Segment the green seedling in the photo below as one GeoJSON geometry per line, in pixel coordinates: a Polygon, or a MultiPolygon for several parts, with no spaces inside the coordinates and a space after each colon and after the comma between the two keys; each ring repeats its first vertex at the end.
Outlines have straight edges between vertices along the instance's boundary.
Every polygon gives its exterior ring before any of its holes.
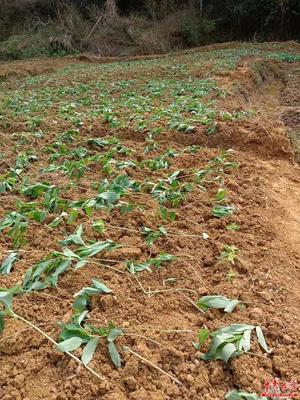
{"type": "MultiPolygon", "coordinates": [[[[54,345],[57,346],[56,347],[60,345],[54,340],[45,332],[35,325],[21,316],[15,313],[12,308],[13,304],[13,299],[16,295],[24,293],[21,287],[16,286],[9,289],[0,289],[0,303],[5,307],[0,312],[0,334],[4,329],[4,320],[7,316],[23,322],[31,329],[33,329],[43,336],[54,345]]],[[[88,370],[99,379],[102,377],[99,375],[87,365],[90,355],[91,351],[90,349],[86,349],[84,361],[79,359],[65,348],[64,351],[74,360],[79,364],[84,366],[88,370]]],[[[114,354],[117,362],[120,359],[119,354],[114,354]]],[[[112,331],[111,323],[108,330],[112,331]]],[[[113,338],[118,337],[114,333],[113,338]]]]}
{"type": "Polygon", "coordinates": [[[163,226],[159,227],[157,231],[155,231],[149,228],[144,226],[141,230],[142,234],[145,236],[145,240],[148,245],[150,246],[157,240],[162,236],[166,236],[167,235],[167,231],[163,226]]]}
{"type": "Polygon", "coordinates": [[[69,236],[65,239],[59,242],[64,248],[73,244],[78,245],[82,245],[84,246],[85,244],[81,236],[82,236],[83,231],[83,227],[84,226],[80,225],[77,230],[73,234],[69,236]]]}
{"type": "Polygon", "coordinates": [[[218,191],[216,195],[216,201],[219,203],[224,202],[222,201],[226,200],[227,194],[227,190],[222,188],[218,189],[218,191]]]}
{"type": "Polygon", "coordinates": [[[194,342],[192,343],[194,347],[196,350],[200,350],[203,345],[204,345],[207,340],[211,335],[208,329],[200,329],[198,332],[198,342],[194,342]]]}
{"type": "Polygon", "coordinates": [[[237,305],[241,304],[241,301],[240,301],[236,299],[232,300],[224,296],[204,296],[199,299],[197,303],[196,303],[198,307],[205,311],[210,308],[221,309],[225,312],[230,313],[234,310],[237,305]]]}
{"type": "Polygon", "coordinates": [[[222,260],[227,260],[230,264],[234,265],[236,261],[238,258],[239,249],[236,247],[232,245],[224,245],[222,249],[222,251],[219,258],[222,260]]]}
{"type": "Polygon", "coordinates": [[[170,211],[166,208],[162,206],[160,206],[159,209],[161,217],[164,221],[168,221],[167,220],[171,221],[175,221],[176,217],[176,213],[174,211],[170,211]]]}
{"type": "Polygon", "coordinates": [[[75,299],[73,306],[74,316],[73,314],[72,321],[80,325],[85,318],[87,314],[87,309],[89,305],[90,301],[90,297],[101,294],[107,294],[112,293],[112,290],[109,288],[102,282],[95,278],[92,279],[92,284],[90,287],[86,287],[82,289],[74,295],[75,299]]]}
{"type": "Polygon", "coordinates": [[[259,396],[255,393],[250,393],[243,391],[231,390],[233,391],[231,391],[225,395],[225,400],[269,400],[265,397],[259,396]]]}
{"type": "Polygon", "coordinates": [[[151,267],[155,267],[159,269],[163,266],[163,263],[168,262],[174,261],[176,258],[175,256],[165,253],[161,253],[158,257],[154,258],[149,258],[146,262],[140,263],[136,263],[132,261],[128,261],[127,264],[127,268],[130,273],[134,275],[139,272],[141,272],[147,270],[148,272],[152,272],[152,271],[151,267]]]}
{"type": "Polygon", "coordinates": [[[8,275],[11,271],[13,267],[13,265],[18,259],[18,253],[14,252],[10,252],[10,253],[7,257],[2,263],[0,267],[0,273],[3,275],[8,275]]]}
{"type": "Polygon", "coordinates": [[[169,166],[169,162],[166,160],[165,160],[163,156],[159,156],[152,160],[148,160],[143,162],[142,165],[144,165],[148,167],[151,171],[157,171],[161,169],[167,169],[169,166]]]}
{"type": "Polygon", "coordinates": [[[232,224],[230,224],[226,226],[226,230],[231,231],[236,231],[240,230],[240,226],[238,224],[234,223],[232,224]]]}
{"type": "Polygon", "coordinates": [[[77,256],[81,259],[94,256],[103,251],[110,252],[122,246],[110,240],[106,240],[108,241],[100,242],[96,242],[90,245],[81,247],[76,250],[75,252],[77,256]]]}
{"type": "Polygon", "coordinates": [[[100,219],[101,220],[94,221],[92,224],[92,226],[93,230],[99,234],[102,234],[105,230],[105,225],[104,221],[100,219]]]}
{"type": "Polygon", "coordinates": [[[5,194],[3,193],[11,192],[14,188],[15,185],[17,181],[17,179],[13,177],[9,177],[9,176],[5,178],[0,178],[0,194],[5,194]]]}
{"type": "Polygon", "coordinates": [[[14,314],[12,310],[13,298],[16,295],[21,293],[23,289],[18,286],[14,286],[14,287],[8,289],[0,288],[0,304],[2,304],[4,308],[0,311],[0,333],[2,333],[4,329],[4,320],[6,316],[14,317],[14,314]]]}
{"type": "Polygon", "coordinates": [[[227,281],[231,283],[235,278],[236,278],[237,274],[234,270],[231,269],[227,272],[226,277],[227,281]]]}
{"type": "Polygon", "coordinates": [[[7,231],[8,236],[12,238],[14,247],[17,248],[21,246],[24,243],[25,239],[24,237],[28,226],[28,222],[25,216],[19,213],[15,212],[11,212],[11,213],[6,215],[6,216],[0,223],[0,233],[4,230],[8,229],[8,233],[7,231]]]}
{"type": "Polygon", "coordinates": [[[115,325],[111,322],[105,327],[98,328],[90,324],[86,324],[86,319],[88,311],[87,308],[90,301],[90,297],[103,294],[109,294],[113,291],[102,282],[94,278],[90,287],[84,288],[74,296],[75,300],[73,306],[74,313],[70,324],[59,323],[62,330],[59,338],[59,342],[56,347],[58,351],[65,352],[73,351],[84,345],[84,347],[81,359],[84,365],[87,366],[92,360],[97,347],[101,338],[105,338],[108,345],[108,350],[112,361],[117,368],[121,368],[121,357],[114,342],[118,337],[123,336],[123,330],[115,327],[115,325]]]}
{"type": "Polygon", "coordinates": [[[41,183],[35,183],[37,184],[30,185],[26,185],[22,188],[21,189],[21,193],[25,196],[29,197],[32,199],[36,199],[51,188],[51,189],[55,188],[55,186],[51,186],[47,184],[41,183]]]}
{"type": "Polygon", "coordinates": [[[235,209],[233,206],[227,205],[221,205],[217,204],[213,209],[211,213],[214,217],[219,218],[224,218],[230,216],[234,213],[235,209]]]}
{"type": "Polygon", "coordinates": [[[242,324],[234,324],[230,326],[222,328],[212,333],[212,341],[208,352],[202,356],[202,359],[207,361],[212,360],[222,360],[226,363],[232,358],[248,352],[251,347],[250,343],[252,330],[255,330],[258,341],[265,352],[271,353],[266,343],[261,327],[257,326],[242,324]]]}
{"type": "Polygon", "coordinates": [[[74,264],[74,270],[84,267],[88,262],[87,258],[94,256],[100,252],[104,251],[109,252],[119,247],[119,245],[109,240],[105,242],[98,242],[91,244],[93,245],[79,247],[74,252],[67,248],[63,249],[63,253],[57,252],[50,253],[47,257],[36,264],[35,266],[28,269],[24,277],[23,286],[24,290],[28,291],[37,290],[42,290],[46,288],[50,285],[52,287],[57,287],[59,277],[64,273],[74,264]]]}

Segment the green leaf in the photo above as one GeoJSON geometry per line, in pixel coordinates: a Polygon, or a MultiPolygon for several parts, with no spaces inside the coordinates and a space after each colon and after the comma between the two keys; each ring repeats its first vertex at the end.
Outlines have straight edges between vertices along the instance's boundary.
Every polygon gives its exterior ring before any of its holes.
{"type": "Polygon", "coordinates": [[[12,307],[13,296],[23,291],[21,287],[19,286],[14,286],[14,287],[7,289],[0,289],[0,303],[2,303],[5,307],[6,308],[11,309],[12,307]]]}
{"type": "Polygon", "coordinates": [[[88,365],[89,363],[92,359],[96,349],[99,341],[99,337],[94,337],[88,342],[84,348],[83,353],[81,359],[84,365],[88,365]]]}
{"type": "Polygon", "coordinates": [[[101,234],[103,233],[105,229],[105,225],[104,221],[100,219],[101,220],[98,220],[93,222],[92,227],[97,233],[101,234]]]}
{"type": "Polygon", "coordinates": [[[235,210],[233,206],[225,205],[216,205],[213,209],[211,213],[214,217],[220,218],[224,218],[229,216],[233,214],[235,210]]]}
{"type": "Polygon", "coordinates": [[[119,353],[114,343],[115,342],[109,342],[109,343],[108,347],[110,356],[112,361],[117,368],[120,368],[121,366],[121,358],[119,353]]]}
{"type": "Polygon", "coordinates": [[[89,246],[82,247],[77,250],[76,249],[76,254],[81,258],[89,257],[93,256],[102,251],[107,250],[105,251],[110,251],[118,247],[120,247],[120,245],[118,245],[112,241],[108,240],[104,242],[97,242],[89,246]]]}
{"type": "Polygon", "coordinates": [[[198,338],[200,346],[202,346],[205,342],[209,336],[210,334],[209,330],[207,329],[200,329],[198,332],[198,338]]]}
{"type": "Polygon", "coordinates": [[[252,331],[250,328],[248,331],[247,329],[244,333],[242,341],[242,347],[245,352],[249,351],[251,347],[250,340],[251,342],[251,335],[252,331]]]}
{"type": "Polygon", "coordinates": [[[99,280],[95,278],[92,279],[93,287],[98,290],[99,290],[99,293],[111,293],[112,291],[111,289],[107,287],[104,283],[99,280]]]}
{"type": "Polygon", "coordinates": [[[261,398],[259,399],[257,394],[253,393],[249,393],[242,391],[233,390],[231,391],[225,395],[225,399],[228,400],[263,400],[263,398],[261,398]]]}
{"type": "Polygon", "coordinates": [[[239,300],[231,300],[224,296],[220,296],[216,295],[217,296],[203,296],[197,303],[198,307],[204,310],[206,310],[209,308],[223,309],[224,311],[229,313],[233,311],[236,306],[241,303],[239,300]]]}
{"type": "Polygon", "coordinates": [[[107,204],[113,204],[120,198],[120,194],[112,191],[107,191],[109,192],[104,192],[99,194],[97,197],[98,198],[105,200],[107,204]]]}
{"type": "Polygon", "coordinates": [[[113,341],[118,337],[123,336],[123,329],[121,328],[115,328],[111,329],[107,337],[108,342],[112,342],[113,341]]]}
{"type": "Polygon", "coordinates": [[[76,270],[84,267],[88,262],[87,260],[81,260],[77,262],[74,267],[74,270],[76,270]]]}
{"type": "Polygon", "coordinates": [[[10,253],[8,257],[3,261],[0,267],[0,273],[4,275],[8,275],[10,273],[14,263],[17,259],[18,253],[13,252],[11,253],[10,253]]]}
{"type": "Polygon", "coordinates": [[[59,343],[59,344],[56,345],[56,349],[61,352],[70,352],[77,349],[78,348],[82,345],[83,341],[84,340],[78,337],[71,337],[71,338],[59,343]]]}
{"type": "Polygon", "coordinates": [[[56,217],[52,222],[48,224],[49,227],[54,228],[58,227],[63,220],[63,218],[61,217],[56,217]]]}
{"type": "Polygon", "coordinates": [[[234,354],[237,350],[235,345],[233,343],[229,343],[222,347],[221,352],[221,356],[224,362],[227,363],[229,360],[234,354]]]}
{"type": "Polygon", "coordinates": [[[3,332],[5,324],[4,321],[4,319],[7,314],[6,312],[2,311],[0,311],[0,335],[3,332]]]}
{"type": "Polygon", "coordinates": [[[240,226],[237,224],[233,223],[231,224],[230,224],[226,226],[226,230],[231,231],[236,231],[240,229],[240,226]]]}
{"type": "MultiPolygon", "coordinates": [[[[86,333],[84,329],[76,323],[73,323],[69,324],[61,324],[59,325],[63,328],[59,338],[61,341],[65,341],[72,338],[76,337],[81,339],[83,341],[81,342],[86,342],[90,340],[90,336],[86,333]]],[[[84,318],[86,314],[84,315],[83,316],[82,313],[77,317],[79,318],[83,317],[84,318]]]]}
{"type": "Polygon", "coordinates": [[[240,301],[236,299],[229,301],[227,305],[224,309],[224,312],[230,313],[234,310],[237,305],[241,304],[241,301],[240,301]]]}
{"type": "Polygon", "coordinates": [[[258,340],[259,343],[264,350],[269,354],[271,353],[271,351],[268,347],[264,337],[263,332],[260,326],[256,326],[256,333],[258,340]]]}
{"type": "Polygon", "coordinates": [[[69,236],[64,240],[58,242],[63,246],[68,246],[72,244],[83,245],[85,244],[81,236],[83,232],[83,227],[81,224],[76,231],[71,235],[69,236]]]}

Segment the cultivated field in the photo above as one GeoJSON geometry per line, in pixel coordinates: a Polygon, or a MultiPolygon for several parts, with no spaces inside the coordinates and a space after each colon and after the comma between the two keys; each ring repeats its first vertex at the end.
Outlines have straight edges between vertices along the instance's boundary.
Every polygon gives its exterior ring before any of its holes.
{"type": "Polygon", "coordinates": [[[104,400],[259,399],[266,381],[277,379],[288,384],[299,380],[300,282],[300,153],[300,46],[292,43],[218,45],[154,58],[116,61],[81,58],[44,59],[0,64],[0,288],[0,399],[5,400],[104,400]]]}

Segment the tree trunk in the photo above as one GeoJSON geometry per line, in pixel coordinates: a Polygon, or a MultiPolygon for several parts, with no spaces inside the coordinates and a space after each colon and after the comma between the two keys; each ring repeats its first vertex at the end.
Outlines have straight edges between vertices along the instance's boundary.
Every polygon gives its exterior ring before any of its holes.
{"type": "Polygon", "coordinates": [[[200,4],[200,18],[202,21],[203,15],[203,0],[199,0],[200,4]]]}

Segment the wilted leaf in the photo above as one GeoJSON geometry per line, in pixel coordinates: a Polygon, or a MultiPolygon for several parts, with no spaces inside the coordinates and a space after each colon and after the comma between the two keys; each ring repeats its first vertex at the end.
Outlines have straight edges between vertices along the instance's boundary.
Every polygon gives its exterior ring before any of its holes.
{"type": "Polygon", "coordinates": [[[81,359],[84,364],[84,365],[88,365],[89,363],[92,359],[99,341],[99,339],[98,337],[94,337],[85,345],[81,359]]]}
{"type": "Polygon", "coordinates": [[[109,342],[108,349],[109,347],[109,353],[112,361],[117,368],[120,368],[121,366],[121,358],[119,353],[114,343],[115,342],[109,342]]]}
{"type": "Polygon", "coordinates": [[[2,263],[0,269],[0,273],[4,275],[8,275],[10,273],[14,263],[17,259],[18,253],[13,252],[8,255],[8,256],[2,263]]]}
{"type": "Polygon", "coordinates": [[[203,296],[197,303],[198,307],[204,310],[206,310],[209,308],[223,309],[224,311],[229,313],[233,311],[236,306],[241,303],[239,300],[231,300],[224,296],[220,296],[216,295],[217,296],[203,296]]]}

